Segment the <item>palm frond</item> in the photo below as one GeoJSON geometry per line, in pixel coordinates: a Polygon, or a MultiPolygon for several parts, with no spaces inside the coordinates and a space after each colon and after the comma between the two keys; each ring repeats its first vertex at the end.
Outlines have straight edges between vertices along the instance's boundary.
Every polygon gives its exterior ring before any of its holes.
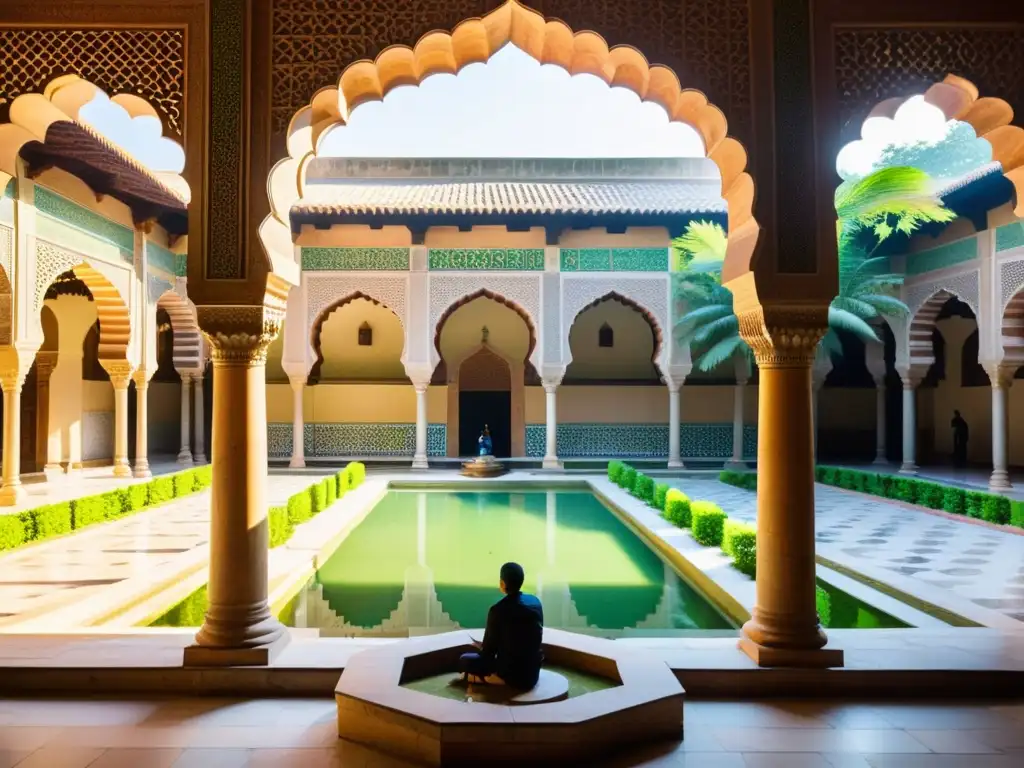
{"type": "Polygon", "coordinates": [[[831,307],[855,315],[860,318],[866,320],[871,319],[877,316],[878,312],[874,306],[867,302],[865,298],[861,296],[849,296],[839,295],[831,302],[831,307]]]}
{"type": "Polygon", "coordinates": [[[740,335],[724,338],[702,354],[697,362],[698,369],[704,372],[710,371],[730,358],[735,354],[739,353],[751,356],[752,352],[740,335]]]}
{"type": "Polygon", "coordinates": [[[851,312],[830,306],[828,314],[829,325],[830,329],[846,331],[866,342],[880,342],[877,334],[870,324],[851,312]]]}
{"type": "Polygon", "coordinates": [[[696,329],[692,336],[692,343],[701,344],[708,344],[719,339],[723,335],[739,335],[739,321],[735,314],[730,314],[717,320],[702,325],[696,329]]]}
{"type": "Polygon", "coordinates": [[[682,272],[701,273],[720,272],[725,258],[727,246],[727,233],[718,223],[702,221],[690,221],[684,234],[674,239],[672,243],[677,269],[682,272]]]}
{"type": "Polygon", "coordinates": [[[891,317],[907,317],[909,314],[909,307],[897,297],[881,294],[865,295],[862,300],[869,303],[877,310],[879,314],[891,317]]]}

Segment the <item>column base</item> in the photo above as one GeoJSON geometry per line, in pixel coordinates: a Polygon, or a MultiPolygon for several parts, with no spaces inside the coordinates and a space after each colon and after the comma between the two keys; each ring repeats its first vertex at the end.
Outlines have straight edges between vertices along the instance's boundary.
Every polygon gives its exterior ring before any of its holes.
{"type": "Polygon", "coordinates": [[[113,475],[116,477],[132,477],[133,473],[131,467],[125,459],[123,463],[115,463],[113,467],[113,475]]]}
{"type": "Polygon", "coordinates": [[[919,466],[914,463],[903,463],[899,470],[899,474],[910,475],[918,475],[919,466]]]}
{"type": "Polygon", "coordinates": [[[83,463],[79,461],[75,461],[68,464],[65,470],[67,475],[75,475],[79,474],[83,471],[84,467],[83,463]]]}
{"type": "Polygon", "coordinates": [[[779,667],[823,669],[827,668],[842,667],[844,663],[844,654],[842,650],[833,648],[806,649],[774,648],[760,645],[744,635],[739,641],[738,647],[753,661],[760,667],[779,667]]]}
{"type": "Polygon", "coordinates": [[[989,490],[998,492],[1012,490],[1013,486],[1010,481],[1008,472],[1005,470],[994,470],[989,481],[989,490]]]}
{"type": "Polygon", "coordinates": [[[428,458],[425,456],[414,456],[411,466],[414,469],[428,469],[429,465],[428,458]]]}
{"type": "Polygon", "coordinates": [[[58,478],[58,476],[65,474],[65,468],[59,463],[48,463],[43,467],[43,472],[48,482],[58,478]]]}
{"type": "Polygon", "coordinates": [[[177,463],[182,464],[191,464],[193,460],[192,455],[190,450],[186,450],[179,452],[177,458],[177,463]]]}
{"type": "Polygon", "coordinates": [[[203,453],[198,453],[193,455],[193,460],[192,458],[194,464],[205,464],[209,462],[203,453]]]}
{"type": "Polygon", "coordinates": [[[544,456],[542,463],[542,468],[547,469],[563,469],[564,467],[563,463],[556,457],[544,456]]]}
{"type": "Polygon", "coordinates": [[[672,459],[670,458],[667,463],[667,468],[684,468],[684,462],[680,459],[672,459]]]}
{"type": "Polygon", "coordinates": [[[286,631],[269,643],[250,647],[224,648],[194,644],[185,648],[183,656],[183,667],[205,667],[268,666],[290,642],[290,634],[286,631]]]}
{"type": "Polygon", "coordinates": [[[147,460],[138,460],[135,465],[132,473],[135,478],[152,478],[152,473],[147,460]]]}
{"type": "Polygon", "coordinates": [[[293,458],[289,461],[289,468],[294,468],[296,469],[301,468],[305,468],[306,464],[303,458],[293,458]]]}
{"type": "Polygon", "coordinates": [[[873,462],[872,461],[873,465],[878,466],[888,465],[889,462],[886,456],[877,456],[873,462]]]}
{"type": "Polygon", "coordinates": [[[0,506],[14,506],[24,501],[27,497],[27,491],[20,482],[15,485],[6,485],[0,488],[0,506]]]}
{"type": "MultiPolygon", "coordinates": [[[[275,617],[269,615],[265,602],[263,609],[255,612],[267,616],[257,623],[239,625],[211,618],[208,611],[203,626],[197,634],[194,643],[184,649],[184,665],[207,667],[242,666],[267,666],[289,642],[291,637],[286,627],[275,617]]],[[[226,609],[225,614],[252,615],[252,611],[226,609]]]]}

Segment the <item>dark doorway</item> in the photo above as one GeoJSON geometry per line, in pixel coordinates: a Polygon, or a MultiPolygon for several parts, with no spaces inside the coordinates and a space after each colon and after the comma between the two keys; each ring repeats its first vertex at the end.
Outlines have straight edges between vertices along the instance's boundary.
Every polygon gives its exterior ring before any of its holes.
{"type": "Polygon", "coordinates": [[[511,454],[511,393],[507,391],[461,391],[459,395],[459,456],[474,456],[478,454],[478,440],[485,425],[489,426],[495,457],[508,458],[511,454]]]}

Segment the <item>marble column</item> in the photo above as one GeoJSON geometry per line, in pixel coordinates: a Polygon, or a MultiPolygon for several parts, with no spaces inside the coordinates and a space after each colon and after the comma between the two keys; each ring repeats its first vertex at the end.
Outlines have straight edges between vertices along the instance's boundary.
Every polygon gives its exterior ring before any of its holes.
{"type": "Polygon", "coordinates": [[[180,438],[180,449],[177,459],[178,463],[187,464],[192,464],[192,456],[190,442],[191,422],[190,413],[190,402],[191,398],[190,391],[192,378],[190,373],[180,372],[181,382],[180,438]]]}
{"type": "Polygon", "coordinates": [[[49,445],[50,423],[49,412],[50,390],[50,380],[57,361],[58,351],[39,351],[36,356],[36,384],[37,388],[36,407],[36,466],[52,473],[55,469],[59,470],[59,463],[56,467],[48,466],[49,458],[49,445]]]}
{"type": "Polygon", "coordinates": [[[921,379],[912,372],[901,372],[902,382],[902,415],[903,425],[902,448],[903,457],[899,473],[904,474],[917,474],[918,468],[916,461],[917,416],[916,411],[916,389],[921,379]]]}
{"type": "Polygon", "coordinates": [[[136,386],[136,439],[135,462],[133,473],[135,478],[148,478],[152,476],[148,459],[148,390],[151,373],[144,370],[137,370],[133,376],[136,386]]]}
{"type": "Polygon", "coordinates": [[[413,469],[428,469],[428,405],[427,396],[429,381],[413,381],[416,395],[416,418],[415,451],[412,464],[413,469]]]}
{"type": "Polygon", "coordinates": [[[289,379],[293,394],[292,453],[289,468],[302,468],[306,466],[304,454],[304,391],[306,383],[306,376],[291,376],[289,379]]]}
{"type": "Polygon", "coordinates": [[[128,389],[133,371],[133,366],[125,361],[101,361],[101,364],[108,373],[114,390],[115,419],[114,452],[113,474],[117,477],[132,477],[132,470],[128,458],[128,389]]]}
{"type": "Polygon", "coordinates": [[[0,372],[0,388],[3,394],[4,412],[2,470],[2,487],[0,487],[0,506],[13,506],[23,501],[27,494],[20,480],[21,442],[21,395],[27,369],[23,370],[21,366],[13,366],[0,372]]]}
{"type": "Polygon", "coordinates": [[[544,379],[543,384],[545,392],[546,416],[546,448],[542,464],[543,468],[556,469],[561,468],[562,465],[557,456],[557,391],[561,379],[544,379]]]}
{"type": "Polygon", "coordinates": [[[669,439],[669,453],[667,466],[671,468],[678,468],[683,467],[681,455],[680,425],[681,419],[681,407],[680,396],[682,383],[666,376],[669,398],[669,419],[668,423],[669,439]]]}
{"type": "Polygon", "coordinates": [[[815,516],[812,399],[812,370],[816,348],[827,327],[827,307],[782,307],[757,307],[739,315],[744,339],[752,346],[759,369],[759,403],[756,597],[750,620],[742,628],[740,648],[760,666],[823,667],[842,666],[843,651],[825,647],[828,639],[819,624],[816,608],[815,516]]]}
{"type": "Polygon", "coordinates": [[[205,454],[205,429],[204,398],[205,394],[204,387],[205,380],[201,370],[194,376],[194,383],[193,434],[193,462],[197,464],[205,464],[207,460],[205,454]]]}
{"type": "Polygon", "coordinates": [[[199,306],[198,320],[210,343],[215,378],[211,451],[212,473],[208,611],[192,646],[185,649],[185,666],[242,666],[267,665],[289,637],[286,629],[271,612],[268,600],[267,433],[265,368],[267,348],[280,329],[284,308],[199,306]]]}
{"type": "Polygon", "coordinates": [[[988,370],[992,388],[992,445],[993,469],[989,483],[990,490],[1000,492],[1012,489],[1008,469],[1008,390],[1013,381],[1014,369],[1002,366],[990,366],[988,370]]]}
{"type": "Polygon", "coordinates": [[[734,388],[733,417],[733,450],[731,460],[727,463],[727,467],[733,469],[746,469],[743,453],[744,432],[745,390],[747,379],[738,376],[734,388]]]}
{"type": "Polygon", "coordinates": [[[876,389],[876,456],[874,463],[880,465],[888,464],[887,451],[886,384],[884,375],[874,377],[876,389]]]}

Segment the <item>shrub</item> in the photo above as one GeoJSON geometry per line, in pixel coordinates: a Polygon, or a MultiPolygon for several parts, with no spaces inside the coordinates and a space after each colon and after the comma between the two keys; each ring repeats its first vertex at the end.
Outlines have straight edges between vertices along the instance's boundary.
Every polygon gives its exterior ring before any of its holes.
{"type": "Polygon", "coordinates": [[[831,623],[831,599],[829,593],[819,586],[816,586],[816,607],[820,625],[826,628],[830,627],[831,623]]]}
{"type": "Polygon", "coordinates": [[[832,467],[821,467],[821,483],[828,485],[836,485],[838,484],[837,480],[838,470],[832,467]]]}
{"type": "Polygon", "coordinates": [[[865,482],[864,488],[867,493],[881,497],[886,497],[888,492],[889,480],[889,476],[872,473],[865,482]]]}
{"type": "Polygon", "coordinates": [[[209,605],[207,586],[204,585],[169,610],[163,615],[154,620],[149,626],[190,627],[197,627],[202,625],[209,605]]]}
{"type": "Polygon", "coordinates": [[[621,487],[631,492],[635,485],[637,474],[637,470],[628,464],[624,464],[620,483],[621,487]]]}
{"type": "Polygon", "coordinates": [[[350,477],[349,484],[349,488],[354,489],[359,487],[365,479],[366,475],[366,469],[364,464],[360,462],[353,462],[347,465],[346,469],[349,473],[350,477]]]}
{"type": "Polygon", "coordinates": [[[21,546],[26,541],[25,534],[25,525],[20,515],[14,514],[9,514],[5,515],[0,515],[0,551],[11,549],[21,546]]]}
{"type": "Polygon", "coordinates": [[[841,488],[848,490],[856,490],[858,486],[858,475],[861,473],[848,469],[838,469],[835,473],[836,484],[841,488]]]}
{"type": "Polygon", "coordinates": [[[705,501],[696,501],[691,504],[692,533],[695,540],[699,543],[706,546],[718,546],[722,544],[726,515],[718,506],[711,502],[705,501]]]}
{"type": "Polygon", "coordinates": [[[966,513],[966,493],[963,489],[952,487],[944,488],[943,497],[942,509],[949,513],[953,514],[962,515],[966,513]]]}
{"type": "Polygon", "coordinates": [[[199,491],[209,487],[212,483],[212,465],[204,465],[193,470],[194,482],[194,490],[199,491]]]}
{"type": "Polygon", "coordinates": [[[195,477],[193,470],[186,470],[172,475],[174,497],[179,498],[190,494],[194,491],[195,477]]]}
{"type": "Polygon", "coordinates": [[[148,488],[148,505],[150,506],[163,503],[171,500],[174,496],[174,484],[173,477],[157,477],[146,484],[148,488]]]}
{"type": "Polygon", "coordinates": [[[344,469],[337,472],[334,477],[337,497],[340,498],[344,495],[347,489],[346,480],[346,474],[344,469]]]}
{"type": "Polygon", "coordinates": [[[620,461],[614,460],[609,462],[607,467],[608,479],[616,485],[621,485],[621,477],[624,467],[623,463],[620,461]]]}
{"type": "Polygon", "coordinates": [[[327,496],[326,483],[321,482],[315,484],[310,487],[311,507],[311,516],[315,516],[325,509],[327,505],[327,496]]]}
{"type": "Polygon", "coordinates": [[[689,528],[691,524],[691,506],[689,498],[680,490],[672,488],[667,491],[664,512],[664,518],[674,525],[681,528],[689,528]]]}
{"type": "Polygon", "coordinates": [[[665,507],[666,497],[669,490],[669,485],[662,483],[656,483],[654,487],[654,491],[653,506],[659,510],[664,511],[665,507]]]}
{"type": "Polygon", "coordinates": [[[284,506],[271,507],[268,511],[269,531],[269,547],[274,548],[288,541],[294,531],[290,520],[288,507],[284,506]]]}
{"type": "Polygon", "coordinates": [[[312,509],[312,495],[309,489],[308,489],[292,495],[287,502],[286,507],[289,523],[291,527],[297,527],[311,518],[313,514],[312,509]]]}
{"type": "Polygon", "coordinates": [[[1024,528],[1024,501],[1012,500],[1010,504],[1010,524],[1016,527],[1024,528]]]}
{"type": "Polygon", "coordinates": [[[654,497],[654,479],[642,473],[637,473],[632,492],[638,498],[648,503],[653,503],[654,497]]]}
{"type": "Polygon", "coordinates": [[[324,486],[326,493],[326,505],[329,506],[337,500],[337,482],[335,476],[331,476],[322,480],[322,485],[324,486]]]}
{"type": "MultiPolygon", "coordinates": [[[[113,494],[99,494],[81,498],[71,502],[72,514],[72,529],[77,530],[104,521],[108,518],[108,509],[112,501],[107,497],[113,494]]],[[[117,513],[121,510],[118,501],[117,513]]]]}
{"type": "Polygon", "coordinates": [[[756,528],[733,520],[726,520],[724,525],[722,545],[722,549],[732,558],[734,566],[742,572],[752,577],[756,576],[756,528]]]}
{"type": "Polygon", "coordinates": [[[130,514],[142,510],[147,506],[148,500],[148,491],[147,484],[143,483],[137,483],[120,490],[122,497],[122,507],[126,510],[126,514],[130,514]]]}
{"type": "Polygon", "coordinates": [[[982,519],[992,523],[1004,525],[1010,522],[1011,514],[1009,499],[1001,496],[986,494],[982,504],[982,519]]]}
{"type": "Polygon", "coordinates": [[[974,518],[979,519],[983,519],[983,507],[985,498],[987,494],[979,491],[968,491],[966,494],[966,511],[968,516],[974,518]]]}
{"type": "Polygon", "coordinates": [[[937,483],[920,481],[916,485],[916,489],[915,493],[916,503],[929,508],[937,510],[942,509],[944,504],[945,487],[937,483]]]}
{"type": "Polygon", "coordinates": [[[30,539],[26,534],[26,541],[43,540],[71,532],[73,520],[71,502],[67,501],[50,505],[46,505],[26,512],[22,518],[27,534],[31,528],[32,534],[30,539]]]}
{"type": "Polygon", "coordinates": [[[724,483],[748,490],[757,490],[757,477],[756,473],[750,472],[742,472],[730,470],[723,470],[719,475],[719,480],[724,483]]]}

